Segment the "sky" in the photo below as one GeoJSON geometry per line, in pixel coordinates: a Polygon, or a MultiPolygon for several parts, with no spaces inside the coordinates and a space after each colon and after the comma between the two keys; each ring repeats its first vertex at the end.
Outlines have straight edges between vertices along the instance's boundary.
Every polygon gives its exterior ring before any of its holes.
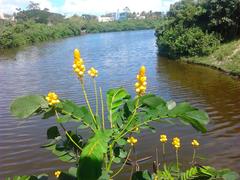
{"type": "MultiPolygon", "coordinates": [[[[39,3],[41,9],[48,8],[51,12],[55,12],[63,14],[69,16],[67,15],[79,14],[77,15],[85,14],[89,14],[100,15],[111,12],[116,12],[117,10],[121,11],[126,5],[132,12],[151,11],[149,10],[156,11],[162,11],[166,12],[169,9],[170,5],[180,0],[31,0],[38,3],[39,3]]],[[[25,9],[29,3],[30,0],[0,0],[0,12],[12,14],[14,12],[16,12],[16,8],[20,8],[25,9]]]]}

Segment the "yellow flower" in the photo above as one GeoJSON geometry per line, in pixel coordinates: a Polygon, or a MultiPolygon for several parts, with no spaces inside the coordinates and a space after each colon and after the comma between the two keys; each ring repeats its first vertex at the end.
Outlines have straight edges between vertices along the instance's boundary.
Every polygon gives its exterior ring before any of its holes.
{"type": "Polygon", "coordinates": [[[137,82],[135,83],[135,87],[136,93],[140,96],[144,95],[147,87],[147,81],[146,83],[147,77],[145,76],[146,70],[145,66],[141,66],[141,67],[137,76],[137,82]]]}
{"type": "Polygon", "coordinates": [[[167,142],[167,136],[165,134],[161,134],[163,135],[160,135],[160,142],[165,143],[167,142]]]}
{"type": "Polygon", "coordinates": [[[58,179],[59,177],[61,173],[62,172],[58,170],[54,172],[54,174],[58,179]]]}
{"type": "Polygon", "coordinates": [[[176,138],[173,138],[172,145],[177,149],[179,149],[181,146],[180,139],[178,137],[174,137],[176,138]]]}
{"type": "Polygon", "coordinates": [[[98,71],[94,68],[92,66],[88,72],[89,75],[93,78],[98,76],[98,71]]]}
{"type": "Polygon", "coordinates": [[[72,66],[75,73],[81,78],[82,78],[86,69],[85,68],[84,62],[82,58],[80,57],[80,53],[78,49],[75,49],[74,52],[74,61],[73,66],[72,66]]]}
{"type": "Polygon", "coordinates": [[[139,129],[140,128],[136,127],[132,129],[132,131],[136,131],[135,132],[139,130],[139,129]]]}
{"type": "Polygon", "coordinates": [[[191,145],[195,148],[200,146],[199,142],[198,141],[194,139],[191,144],[193,144],[191,145]]]}
{"type": "Polygon", "coordinates": [[[138,140],[132,136],[128,138],[127,142],[130,144],[132,145],[130,146],[132,146],[137,143],[138,140]]]}
{"type": "Polygon", "coordinates": [[[59,101],[58,96],[57,94],[53,92],[49,92],[47,96],[45,98],[48,102],[49,105],[54,105],[60,103],[60,99],[59,101]]]}

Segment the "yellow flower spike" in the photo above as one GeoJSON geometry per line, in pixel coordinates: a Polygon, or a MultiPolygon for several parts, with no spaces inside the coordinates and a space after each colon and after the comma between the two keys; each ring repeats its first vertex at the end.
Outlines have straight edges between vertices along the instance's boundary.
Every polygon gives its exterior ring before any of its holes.
{"type": "Polygon", "coordinates": [[[132,136],[128,138],[127,142],[130,144],[132,145],[130,146],[132,146],[138,142],[138,140],[132,136]]]}
{"type": "Polygon", "coordinates": [[[78,49],[75,49],[74,52],[74,62],[72,66],[74,71],[78,76],[80,78],[82,78],[84,75],[85,69],[86,71],[85,67],[84,62],[80,55],[80,53],[78,49]]]}
{"type": "Polygon", "coordinates": [[[191,144],[192,144],[193,147],[196,148],[200,146],[200,143],[196,140],[194,139],[191,144]]]}
{"type": "Polygon", "coordinates": [[[80,59],[80,51],[77,49],[75,49],[74,52],[74,59],[80,59]]]}
{"type": "Polygon", "coordinates": [[[48,102],[49,105],[54,105],[60,103],[60,101],[57,94],[54,92],[49,92],[47,96],[45,98],[48,102]]]}
{"type": "Polygon", "coordinates": [[[136,90],[137,95],[141,96],[145,94],[147,86],[147,81],[146,83],[147,77],[145,76],[146,70],[145,66],[141,66],[141,67],[138,74],[136,78],[137,80],[137,82],[135,84],[135,92],[136,90]]]}
{"type": "Polygon", "coordinates": [[[179,149],[181,146],[180,139],[178,137],[174,137],[176,138],[173,138],[172,145],[177,149],[179,149]]]}
{"type": "Polygon", "coordinates": [[[93,78],[97,77],[98,75],[98,71],[94,68],[92,66],[88,72],[89,75],[93,78]]]}
{"type": "Polygon", "coordinates": [[[59,178],[59,177],[61,173],[62,172],[58,170],[54,172],[54,175],[57,177],[55,178],[59,178]]]}
{"type": "Polygon", "coordinates": [[[165,134],[161,134],[163,135],[160,135],[160,142],[165,143],[167,142],[167,136],[165,134]]]}

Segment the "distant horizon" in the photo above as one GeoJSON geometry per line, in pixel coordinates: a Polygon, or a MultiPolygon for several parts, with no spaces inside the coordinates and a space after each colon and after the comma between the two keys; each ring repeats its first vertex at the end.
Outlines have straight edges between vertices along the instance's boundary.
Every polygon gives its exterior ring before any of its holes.
{"type": "MultiPolygon", "coordinates": [[[[180,0],[148,0],[148,2],[142,3],[137,0],[80,0],[34,0],[32,1],[39,4],[41,9],[48,8],[50,12],[59,13],[66,16],[71,16],[75,14],[78,15],[87,14],[99,16],[103,15],[107,13],[117,12],[117,10],[122,11],[126,6],[133,12],[143,12],[141,11],[149,12],[150,10],[156,12],[156,11],[163,12],[167,12],[172,4],[180,0]]],[[[0,13],[8,14],[12,14],[17,11],[16,8],[20,8],[25,11],[30,1],[28,0],[0,0],[0,13]]]]}

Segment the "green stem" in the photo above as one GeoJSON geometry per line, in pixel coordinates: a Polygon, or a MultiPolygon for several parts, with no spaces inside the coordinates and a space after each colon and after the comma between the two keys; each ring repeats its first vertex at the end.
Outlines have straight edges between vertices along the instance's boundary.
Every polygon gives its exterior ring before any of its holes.
{"type": "MultiPolygon", "coordinates": [[[[60,125],[64,131],[65,133],[72,142],[78,149],[82,151],[82,149],[72,138],[66,129],[61,122],[60,125]]],[[[55,109],[55,113],[58,119],[59,119],[59,116],[57,111],[55,109]]]]}
{"type": "Polygon", "coordinates": [[[162,145],[163,159],[163,163],[165,167],[166,165],[165,152],[165,143],[163,143],[162,145]]]}
{"type": "Polygon", "coordinates": [[[123,164],[119,170],[112,176],[110,177],[112,178],[118,175],[122,170],[126,164],[128,159],[130,156],[132,149],[132,147],[129,151],[127,156],[123,164]]]}
{"type": "Polygon", "coordinates": [[[178,174],[179,172],[179,160],[178,153],[178,149],[176,149],[176,156],[177,168],[178,174]]]}
{"type": "Polygon", "coordinates": [[[102,116],[102,125],[103,129],[105,129],[105,125],[104,112],[104,102],[103,101],[102,90],[100,86],[100,96],[101,102],[102,116]]]}
{"type": "Polygon", "coordinates": [[[124,132],[132,122],[132,121],[134,118],[136,114],[138,107],[139,99],[138,97],[136,104],[136,106],[133,112],[133,114],[131,118],[128,122],[124,129],[120,132],[118,136],[116,137],[115,142],[126,134],[128,133],[128,131],[124,133],[124,132]]]}
{"type": "Polygon", "coordinates": [[[110,161],[107,167],[107,171],[110,171],[113,160],[114,156],[113,158],[113,151],[112,147],[114,146],[110,145],[109,149],[110,155],[110,161]]]}
{"type": "Polygon", "coordinates": [[[192,163],[195,163],[196,151],[195,147],[194,150],[192,159],[192,163]]]}
{"type": "Polygon", "coordinates": [[[84,82],[81,78],[80,81],[80,82],[84,96],[86,102],[91,115],[95,125],[98,130],[98,126],[94,115],[91,107],[89,102],[87,94],[85,89],[84,82]]]}
{"type": "Polygon", "coordinates": [[[96,107],[96,117],[98,114],[98,97],[97,90],[97,86],[95,78],[93,78],[94,89],[95,93],[96,107]]]}

